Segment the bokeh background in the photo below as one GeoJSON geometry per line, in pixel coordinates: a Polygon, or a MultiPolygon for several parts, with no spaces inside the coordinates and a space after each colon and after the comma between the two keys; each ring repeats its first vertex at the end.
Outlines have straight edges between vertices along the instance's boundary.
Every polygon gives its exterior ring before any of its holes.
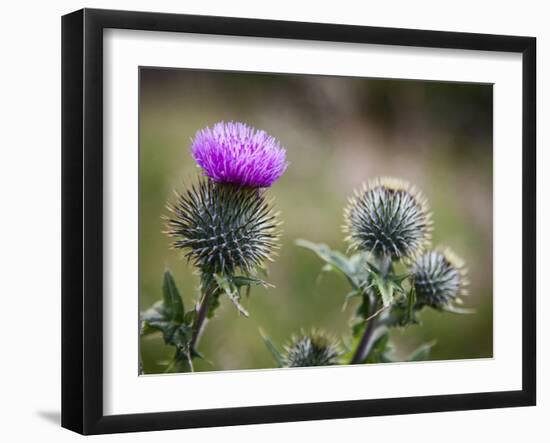
{"type": "MultiPolygon", "coordinates": [[[[284,344],[292,334],[318,326],[339,337],[350,334],[349,322],[356,306],[352,304],[342,312],[343,297],[349,290],[346,282],[337,274],[326,274],[319,279],[322,262],[312,253],[294,245],[294,239],[303,238],[344,251],[343,210],[348,196],[362,182],[383,174],[403,178],[417,185],[428,198],[434,213],[434,245],[447,244],[467,261],[470,271],[471,288],[465,304],[478,310],[475,315],[458,315],[423,310],[422,325],[392,330],[397,356],[403,358],[424,341],[438,340],[429,357],[433,360],[492,357],[493,330],[492,309],[492,85],[305,75],[220,72],[172,69],[140,68],[140,309],[146,309],[161,297],[162,272],[168,267],[173,273],[187,308],[192,306],[197,295],[198,279],[179,252],[169,249],[170,240],[162,233],[166,202],[173,199],[173,189],[181,190],[200,174],[189,152],[190,142],[197,130],[222,120],[246,122],[277,137],[286,148],[290,166],[284,176],[269,190],[284,219],[282,245],[277,261],[269,266],[269,280],[276,288],[253,288],[250,299],[242,302],[251,315],[248,319],[238,315],[236,309],[225,299],[202,336],[199,348],[210,361],[197,361],[196,370],[215,370],[269,368],[276,366],[260,335],[260,327],[278,344],[284,344]]],[[[160,335],[140,339],[144,373],[161,373],[175,350],[164,345],[160,335]]]]}

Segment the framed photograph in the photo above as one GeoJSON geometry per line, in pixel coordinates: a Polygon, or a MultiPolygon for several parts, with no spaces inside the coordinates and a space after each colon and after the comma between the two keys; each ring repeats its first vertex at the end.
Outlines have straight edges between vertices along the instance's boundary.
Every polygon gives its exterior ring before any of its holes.
{"type": "Polygon", "coordinates": [[[62,426],[83,434],[93,434],[536,405],[536,396],[536,259],[535,38],[202,16],[83,9],[62,17],[62,254],[62,426]]]}

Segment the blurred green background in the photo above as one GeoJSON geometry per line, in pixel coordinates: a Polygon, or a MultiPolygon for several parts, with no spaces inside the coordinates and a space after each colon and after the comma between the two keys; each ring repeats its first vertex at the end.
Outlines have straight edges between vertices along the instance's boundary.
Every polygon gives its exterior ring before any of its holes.
{"type": "MultiPolygon", "coordinates": [[[[348,292],[347,283],[336,274],[326,274],[318,281],[322,262],[310,252],[293,245],[294,239],[303,238],[345,251],[342,229],[344,204],[356,186],[381,174],[403,178],[417,185],[428,198],[434,213],[434,245],[447,244],[467,261],[470,271],[471,289],[465,305],[478,309],[476,314],[461,316],[424,310],[421,325],[392,331],[397,357],[403,357],[424,341],[437,339],[430,360],[492,357],[492,85],[300,75],[242,73],[140,68],[140,310],[144,310],[160,298],[162,273],[168,267],[173,273],[187,308],[192,306],[197,294],[198,278],[179,252],[169,249],[170,240],[162,233],[166,202],[173,199],[174,193],[194,181],[200,173],[189,152],[190,142],[197,130],[219,121],[241,121],[267,131],[285,145],[290,165],[285,175],[269,190],[284,221],[281,251],[275,263],[270,265],[269,281],[277,287],[268,289],[254,287],[249,300],[242,300],[251,318],[241,317],[226,298],[214,319],[208,323],[198,348],[211,362],[197,361],[196,370],[246,369],[275,367],[259,333],[260,326],[278,345],[286,342],[292,333],[318,326],[340,337],[350,334],[349,321],[356,306],[352,304],[342,313],[343,296],[348,292]]],[[[165,363],[172,358],[174,349],[164,345],[160,335],[141,339],[141,349],[144,373],[163,373],[165,363]]]]}

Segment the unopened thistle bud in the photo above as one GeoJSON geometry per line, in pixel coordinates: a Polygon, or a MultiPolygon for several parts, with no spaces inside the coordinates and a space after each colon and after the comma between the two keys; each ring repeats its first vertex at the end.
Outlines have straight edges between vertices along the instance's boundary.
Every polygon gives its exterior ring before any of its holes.
{"type": "Polygon", "coordinates": [[[418,255],[429,243],[432,226],[431,215],[426,199],[419,191],[405,181],[389,178],[377,178],[355,191],[355,195],[351,197],[345,211],[345,221],[344,230],[347,234],[347,240],[352,248],[371,253],[377,256],[385,256],[393,259],[412,258],[418,255]]]}
{"type": "Polygon", "coordinates": [[[284,359],[287,367],[299,367],[322,366],[334,365],[338,363],[338,359],[341,354],[341,351],[336,341],[321,331],[314,330],[309,335],[302,332],[300,336],[293,337],[290,344],[285,347],[285,354],[284,359]]]}
{"type": "Polygon", "coordinates": [[[287,167],[285,151],[274,138],[241,123],[222,123],[198,131],[192,145],[192,155],[207,176],[181,194],[177,194],[177,203],[168,205],[171,215],[167,217],[168,235],[174,238],[173,247],[185,250],[185,255],[203,272],[233,274],[237,269],[248,273],[271,257],[278,244],[278,221],[271,204],[265,197],[265,189],[281,176],[287,167]]]}
{"type": "Polygon", "coordinates": [[[466,276],[467,270],[463,261],[448,248],[430,251],[422,255],[415,263],[412,268],[412,272],[417,301],[421,306],[426,305],[437,309],[441,309],[452,304],[455,301],[467,294],[467,289],[468,281],[466,276]]]}
{"type": "Polygon", "coordinates": [[[171,214],[168,219],[168,235],[174,238],[173,247],[185,250],[185,256],[204,272],[232,274],[238,269],[249,273],[257,266],[270,259],[278,244],[279,237],[277,216],[261,190],[252,188],[240,188],[230,184],[218,184],[206,179],[201,179],[198,184],[193,186],[177,197],[177,202],[169,208],[171,214]]]}

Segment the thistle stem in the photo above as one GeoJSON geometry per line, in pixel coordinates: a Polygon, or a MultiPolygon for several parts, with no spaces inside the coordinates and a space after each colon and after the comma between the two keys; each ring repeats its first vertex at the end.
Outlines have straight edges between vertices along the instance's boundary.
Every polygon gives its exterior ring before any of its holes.
{"type": "MultiPolygon", "coordinates": [[[[351,361],[351,364],[357,364],[365,360],[369,353],[372,346],[372,338],[376,321],[376,318],[372,318],[368,322],[364,333],[351,361]]],[[[372,311],[372,307],[369,311],[369,318],[372,314],[370,312],[372,311]]]]}
{"type": "MultiPolygon", "coordinates": [[[[366,316],[367,325],[360,341],[350,363],[353,364],[359,364],[365,360],[370,352],[375,341],[374,339],[376,327],[378,320],[377,314],[382,311],[377,309],[377,304],[373,296],[370,300],[368,312],[366,316]]],[[[391,268],[391,257],[387,256],[381,256],[379,263],[379,270],[381,277],[385,278],[391,268]]],[[[368,293],[363,296],[368,298],[368,293]]]]}
{"type": "Polygon", "coordinates": [[[209,284],[202,296],[198,310],[197,316],[193,326],[192,336],[189,345],[189,350],[194,351],[198,341],[206,319],[208,311],[209,305],[209,299],[214,291],[209,284]]]}

